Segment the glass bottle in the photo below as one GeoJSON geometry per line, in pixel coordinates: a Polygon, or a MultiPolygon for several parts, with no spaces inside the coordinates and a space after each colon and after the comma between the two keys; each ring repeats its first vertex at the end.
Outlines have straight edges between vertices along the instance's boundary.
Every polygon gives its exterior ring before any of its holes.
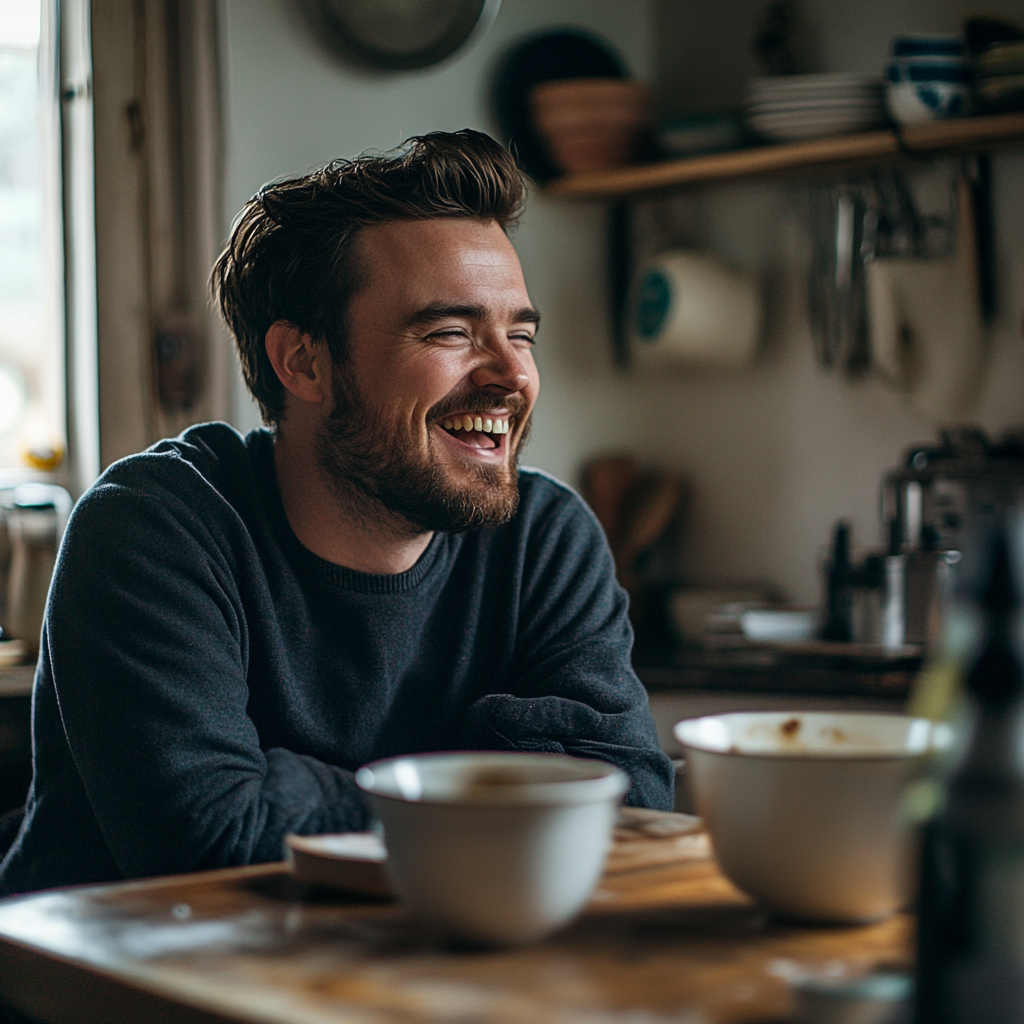
{"type": "Polygon", "coordinates": [[[1004,529],[994,530],[984,544],[974,581],[965,581],[978,611],[978,644],[964,682],[965,698],[957,729],[960,737],[937,811],[923,828],[919,904],[916,1024],[1018,1024],[1024,1020],[1024,669],[1021,646],[1021,592],[1019,556],[1021,519],[1017,517],[1013,534],[1004,529]]]}

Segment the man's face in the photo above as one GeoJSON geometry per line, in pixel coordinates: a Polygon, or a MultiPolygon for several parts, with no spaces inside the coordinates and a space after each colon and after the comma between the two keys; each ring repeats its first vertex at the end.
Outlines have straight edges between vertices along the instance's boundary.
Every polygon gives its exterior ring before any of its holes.
{"type": "Polygon", "coordinates": [[[334,369],[334,406],[326,418],[317,449],[321,467],[342,489],[355,491],[417,530],[456,530],[501,524],[513,515],[518,499],[516,472],[518,450],[527,435],[529,416],[538,394],[539,381],[531,350],[539,319],[529,300],[517,255],[499,225],[464,219],[440,219],[424,221],[399,221],[364,229],[357,240],[357,256],[365,278],[350,304],[346,360],[334,369]]]}

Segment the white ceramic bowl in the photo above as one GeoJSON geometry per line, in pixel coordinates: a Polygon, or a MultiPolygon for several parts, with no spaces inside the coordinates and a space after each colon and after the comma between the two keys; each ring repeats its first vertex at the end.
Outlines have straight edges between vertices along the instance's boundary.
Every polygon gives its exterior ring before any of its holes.
{"type": "Polygon", "coordinates": [[[629,785],[628,776],[610,764],[557,754],[510,753],[431,754],[401,757],[371,764],[359,770],[355,777],[383,826],[389,870],[396,891],[414,916],[431,929],[463,940],[510,945],[538,939],[569,921],[584,905],[602,873],[619,804],[629,785]]]}
{"type": "Polygon", "coordinates": [[[910,827],[903,810],[905,788],[921,771],[924,758],[935,742],[932,722],[900,715],[841,713],[774,712],[729,714],[681,721],[673,731],[686,753],[686,773],[699,813],[707,825],[721,869],[737,886],[774,911],[795,919],[840,922],[866,922],[881,919],[905,905],[911,893],[910,827]]]}
{"type": "Polygon", "coordinates": [[[940,57],[928,58],[907,57],[892,60],[887,68],[886,103],[890,114],[899,124],[912,125],[961,116],[969,113],[970,100],[969,69],[965,59],[940,57]]]}
{"type": "Polygon", "coordinates": [[[819,624],[817,611],[786,609],[751,609],[741,613],[740,618],[741,629],[746,639],[755,642],[804,641],[812,639],[819,624]]]}

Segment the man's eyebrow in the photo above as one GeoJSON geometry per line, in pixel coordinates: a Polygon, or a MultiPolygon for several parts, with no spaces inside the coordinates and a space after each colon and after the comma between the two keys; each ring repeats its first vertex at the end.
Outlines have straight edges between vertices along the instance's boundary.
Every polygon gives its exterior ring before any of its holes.
{"type": "MultiPolygon", "coordinates": [[[[451,318],[460,318],[481,320],[486,318],[488,313],[484,306],[476,305],[458,305],[432,304],[417,310],[406,318],[405,325],[408,328],[428,326],[438,321],[451,318]]],[[[512,323],[540,323],[540,313],[534,307],[524,307],[511,316],[512,323]]]]}
{"type": "Polygon", "coordinates": [[[517,323],[533,323],[539,325],[541,318],[540,312],[532,307],[524,307],[518,311],[516,315],[512,318],[512,322],[517,323]]]}

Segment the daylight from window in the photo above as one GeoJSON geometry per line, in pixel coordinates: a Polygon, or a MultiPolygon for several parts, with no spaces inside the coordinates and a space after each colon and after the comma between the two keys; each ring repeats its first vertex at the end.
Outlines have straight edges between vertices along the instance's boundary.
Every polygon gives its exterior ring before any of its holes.
{"type": "Polygon", "coordinates": [[[0,0],[0,470],[54,469],[60,462],[65,448],[65,401],[61,286],[59,158],[53,53],[40,0],[0,0]]]}

